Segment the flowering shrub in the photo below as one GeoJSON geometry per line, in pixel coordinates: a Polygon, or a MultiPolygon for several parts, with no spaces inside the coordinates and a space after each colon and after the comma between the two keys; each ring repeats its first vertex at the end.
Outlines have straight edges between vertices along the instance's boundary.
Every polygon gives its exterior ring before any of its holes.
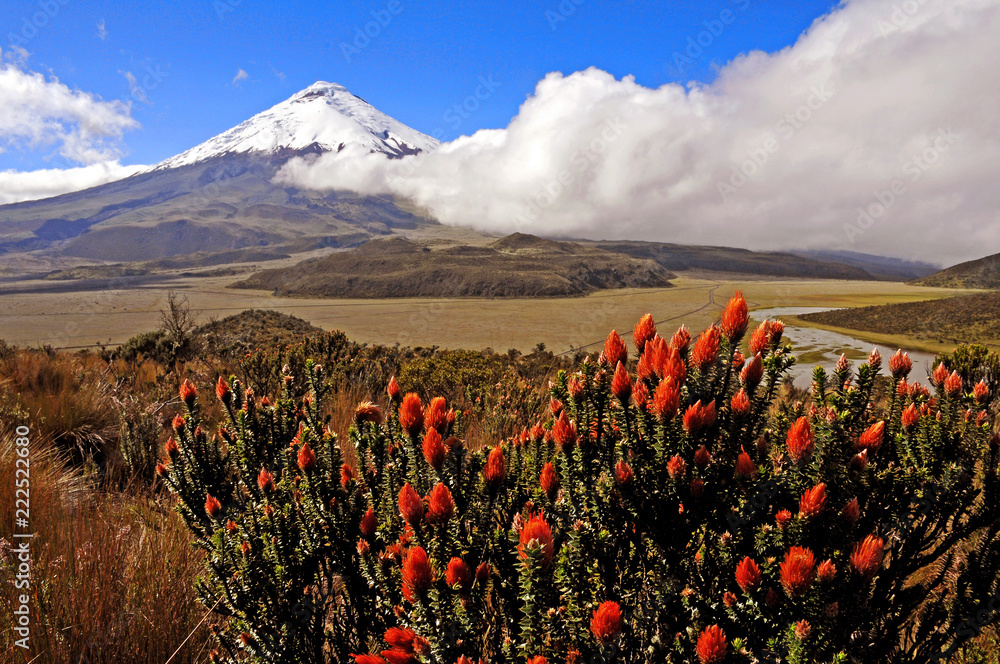
{"type": "Polygon", "coordinates": [[[304,387],[288,376],[273,401],[220,378],[216,389],[229,417],[216,436],[201,426],[194,385],[181,387],[188,414],[175,420],[168,456],[157,471],[179,497],[179,509],[209,558],[198,588],[203,603],[225,617],[213,661],[407,663],[756,662],[901,662],[930,657],[963,638],[952,625],[982,610],[1000,585],[1000,498],[997,478],[998,446],[982,385],[969,385],[941,364],[927,386],[909,382],[911,363],[902,352],[889,359],[889,378],[878,378],[883,362],[876,352],[856,370],[844,358],[830,374],[816,369],[811,401],[773,409],[779,381],[794,361],[777,320],[762,323],[741,348],[748,325],[747,304],[737,292],[720,321],[693,340],[685,328],[661,338],[648,315],[633,330],[634,352],[612,331],[599,359],[560,375],[551,387],[550,418],[486,450],[469,451],[462,443],[462,422],[440,397],[427,403],[390,381],[388,414],[368,402],[358,407],[349,441],[338,441],[319,416],[327,384],[321,367],[307,362],[304,387]],[[889,382],[889,400],[872,404],[876,380],[889,382]],[[356,449],[357,468],[341,463],[344,445],[356,449]]]}

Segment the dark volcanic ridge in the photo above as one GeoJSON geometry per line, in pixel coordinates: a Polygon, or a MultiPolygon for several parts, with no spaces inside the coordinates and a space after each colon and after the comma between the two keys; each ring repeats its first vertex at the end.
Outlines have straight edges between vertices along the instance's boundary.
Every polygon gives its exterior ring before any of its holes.
{"type": "Polygon", "coordinates": [[[961,263],[912,282],[914,285],[953,288],[1000,289],[1000,254],[994,254],[983,258],[961,263]]]}
{"type": "Polygon", "coordinates": [[[576,243],[558,242],[515,233],[485,246],[459,245],[433,249],[400,237],[372,240],[351,251],[334,253],[322,258],[308,260],[288,268],[263,271],[233,285],[237,288],[268,290],[281,296],[356,298],[425,297],[547,297],[583,295],[597,290],[628,288],[666,288],[675,275],[655,262],[576,243]]]}

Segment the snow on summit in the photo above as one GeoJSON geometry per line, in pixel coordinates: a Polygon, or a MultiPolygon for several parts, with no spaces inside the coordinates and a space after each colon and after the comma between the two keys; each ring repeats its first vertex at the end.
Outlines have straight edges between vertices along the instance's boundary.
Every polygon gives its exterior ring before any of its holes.
{"type": "Polygon", "coordinates": [[[439,145],[438,141],[401,123],[378,110],[337,83],[317,82],[286,100],[231,129],[185,152],[157,164],[153,170],[182,167],[222,155],[252,152],[272,152],[284,148],[299,150],[317,144],[328,151],[338,151],[351,144],[394,157],[430,151],[439,145]]]}

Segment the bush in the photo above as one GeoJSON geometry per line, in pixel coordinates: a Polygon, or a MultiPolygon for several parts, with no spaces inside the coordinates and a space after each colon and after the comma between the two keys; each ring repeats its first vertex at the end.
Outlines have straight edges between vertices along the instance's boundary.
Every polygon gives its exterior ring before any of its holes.
{"type": "Polygon", "coordinates": [[[921,662],[961,647],[988,615],[1000,587],[1000,483],[997,479],[998,441],[980,388],[940,368],[930,388],[907,381],[911,362],[900,352],[889,361],[893,391],[876,407],[871,394],[883,360],[876,353],[856,370],[844,359],[829,375],[818,369],[811,401],[773,409],[779,383],[793,361],[779,322],[767,321],[751,335],[749,362],[737,349],[747,325],[746,302],[737,294],[719,325],[706,330],[692,346],[684,328],[668,341],[656,335],[649,317],[637,324],[635,360],[612,331],[600,359],[560,375],[551,390],[551,419],[487,450],[470,451],[461,443],[461,423],[439,398],[424,407],[419,396],[391,390],[392,411],[387,419],[371,404],[359,405],[348,445],[326,429],[319,413],[328,387],[321,367],[306,363],[306,397],[296,399],[291,375],[272,401],[219,381],[229,420],[217,438],[202,428],[193,385],[181,387],[188,414],[175,420],[176,439],[168,442],[169,461],[157,469],[180,499],[180,512],[209,560],[198,588],[201,601],[224,618],[212,661],[397,663],[648,662],[921,662]],[[344,444],[358,457],[357,468],[342,464],[344,444]]]}

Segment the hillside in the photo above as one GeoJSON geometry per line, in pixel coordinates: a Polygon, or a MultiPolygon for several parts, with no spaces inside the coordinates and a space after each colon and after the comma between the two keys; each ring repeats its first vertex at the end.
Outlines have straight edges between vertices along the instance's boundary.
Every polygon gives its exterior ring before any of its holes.
{"type": "Polygon", "coordinates": [[[360,298],[413,297],[546,297],[580,295],[602,289],[668,287],[673,274],[654,262],[575,243],[545,240],[528,235],[513,234],[484,246],[460,245],[432,248],[399,237],[369,241],[353,251],[336,252],[322,258],[305,261],[289,268],[265,270],[233,285],[238,288],[271,290],[276,295],[360,298]]]}
{"type": "Polygon", "coordinates": [[[772,277],[793,278],[873,280],[874,276],[860,267],[779,252],[756,252],[738,248],[686,245],[636,241],[619,241],[615,242],[596,242],[595,246],[641,259],[650,259],[669,271],[707,271],[772,277]]]}
{"type": "Polygon", "coordinates": [[[982,258],[961,263],[912,282],[917,285],[952,288],[967,288],[1000,289],[1000,253],[982,258]]]}
{"type": "Polygon", "coordinates": [[[1000,339],[1000,292],[960,296],[926,301],[834,310],[799,316],[805,320],[821,324],[880,334],[903,335],[925,340],[943,343],[960,343],[965,342],[994,343],[1000,339]]]}

